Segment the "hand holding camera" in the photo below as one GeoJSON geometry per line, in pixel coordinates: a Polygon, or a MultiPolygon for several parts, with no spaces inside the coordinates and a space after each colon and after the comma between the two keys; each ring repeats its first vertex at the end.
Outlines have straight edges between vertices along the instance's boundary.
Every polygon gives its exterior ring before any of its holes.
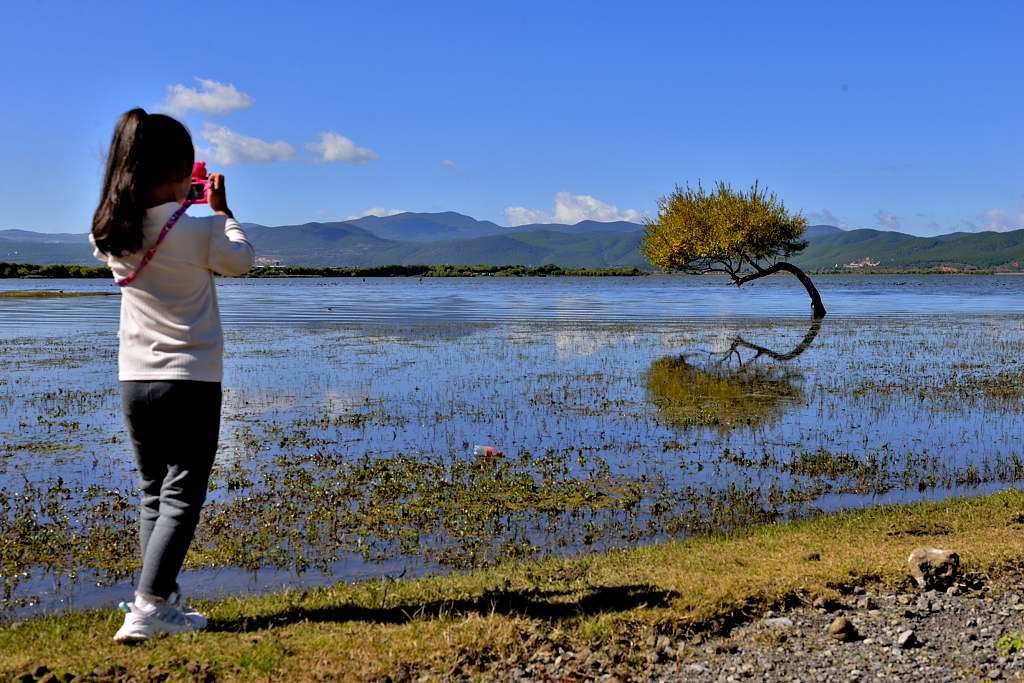
{"type": "Polygon", "coordinates": [[[225,181],[223,174],[215,173],[207,175],[205,162],[200,161],[194,164],[192,175],[192,183],[190,195],[193,204],[201,204],[208,203],[213,212],[233,217],[227,203],[225,181]]]}

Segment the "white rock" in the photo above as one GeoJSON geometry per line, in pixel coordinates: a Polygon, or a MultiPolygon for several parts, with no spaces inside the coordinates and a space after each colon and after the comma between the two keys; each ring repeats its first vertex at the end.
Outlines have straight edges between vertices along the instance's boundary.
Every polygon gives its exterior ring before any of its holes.
{"type": "Polygon", "coordinates": [[[913,647],[917,644],[916,634],[913,630],[909,629],[900,633],[897,639],[897,646],[902,649],[907,649],[913,647]]]}

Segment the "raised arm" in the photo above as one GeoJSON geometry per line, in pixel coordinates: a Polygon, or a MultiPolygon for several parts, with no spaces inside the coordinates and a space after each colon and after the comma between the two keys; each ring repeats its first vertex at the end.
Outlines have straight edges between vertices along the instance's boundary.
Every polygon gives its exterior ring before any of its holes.
{"type": "Polygon", "coordinates": [[[217,215],[211,231],[208,266],[212,271],[229,276],[242,274],[251,268],[255,259],[255,251],[241,226],[235,219],[227,204],[225,180],[223,175],[215,173],[210,176],[209,206],[217,215]]]}

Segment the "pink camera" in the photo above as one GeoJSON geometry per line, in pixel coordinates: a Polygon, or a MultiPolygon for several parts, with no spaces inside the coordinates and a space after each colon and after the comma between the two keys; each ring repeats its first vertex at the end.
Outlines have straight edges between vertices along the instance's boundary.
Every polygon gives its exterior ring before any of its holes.
{"type": "Polygon", "coordinates": [[[204,161],[195,162],[192,172],[190,193],[189,198],[193,204],[204,204],[208,202],[208,194],[210,186],[210,181],[207,174],[205,162],[204,161]]]}

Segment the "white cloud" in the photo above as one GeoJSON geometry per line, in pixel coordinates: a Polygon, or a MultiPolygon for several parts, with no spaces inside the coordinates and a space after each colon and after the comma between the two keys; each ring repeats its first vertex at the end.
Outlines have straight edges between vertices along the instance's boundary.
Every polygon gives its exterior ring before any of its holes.
{"type": "Polygon", "coordinates": [[[885,227],[893,229],[897,229],[902,225],[899,219],[895,214],[882,210],[878,210],[874,216],[878,224],[885,227]]]}
{"type": "Polygon", "coordinates": [[[384,217],[392,216],[397,214],[406,213],[406,211],[402,209],[396,209],[376,207],[372,207],[361,212],[347,217],[345,220],[352,220],[369,216],[384,217]]]}
{"type": "Polygon", "coordinates": [[[824,208],[820,211],[814,211],[807,214],[808,223],[814,225],[830,225],[844,229],[848,227],[848,224],[829,210],[824,208]]]}
{"type": "Polygon", "coordinates": [[[1024,212],[1015,215],[1015,214],[999,208],[992,208],[983,213],[983,223],[979,229],[1003,232],[1020,229],[1024,228],[1024,212]]]}
{"type": "Polygon", "coordinates": [[[456,161],[449,159],[444,159],[439,162],[444,168],[456,175],[463,175],[463,170],[456,161]]]}
{"type": "Polygon", "coordinates": [[[197,111],[212,115],[224,114],[237,109],[246,109],[252,105],[253,99],[247,94],[240,91],[233,85],[207,79],[196,78],[200,85],[198,89],[179,84],[168,86],[165,100],[158,108],[174,115],[181,115],[189,111],[197,111]]]}
{"type": "Polygon", "coordinates": [[[371,149],[356,146],[352,140],[336,132],[330,131],[320,133],[320,141],[306,144],[305,148],[317,153],[321,162],[336,162],[360,165],[379,158],[378,154],[371,149]]]}
{"type": "Polygon", "coordinates": [[[641,217],[639,212],[633,209],[621,211],[615,206],[603,202],[589,195],[571,195],[567,192],[559,192],[556,196],[554,217],[559,223],[574,224],[584,220],[591,220],[603,222],[618,221],[639,221],[641,217]]]}
{"type": "Polygon", "coordinates": [[[269,142],[253,137],[245,136],[218,125],[207,123],[203,125],[202,136],[213,147],[196,151],[217,164],[224,165],[252,162],[260,163],[287,160],[294,156],[294,148],[284,141],[269,142]]]}
{"type": "Polygon", "coordinates": [[[504,212],[507,220],[511,226],[516,226],[537,223],[549,223],[553,221],[543,212],[533,210],[523,207],[505,207],[504,212]]]}
{"type": "Polygon", "coordinates": [[[550,216],[542,211],[521,207],[506,207],[505,212],[506,218],[513,226],[531,223],[552,223],[575,224],[585,220],[590,220],[602,222],[627,221],[638,222],[642,215],[634,209],[627,209],[623,211],[590,195],[571,195],[565,191],[556,193],[553,212],[550,216]]]}

